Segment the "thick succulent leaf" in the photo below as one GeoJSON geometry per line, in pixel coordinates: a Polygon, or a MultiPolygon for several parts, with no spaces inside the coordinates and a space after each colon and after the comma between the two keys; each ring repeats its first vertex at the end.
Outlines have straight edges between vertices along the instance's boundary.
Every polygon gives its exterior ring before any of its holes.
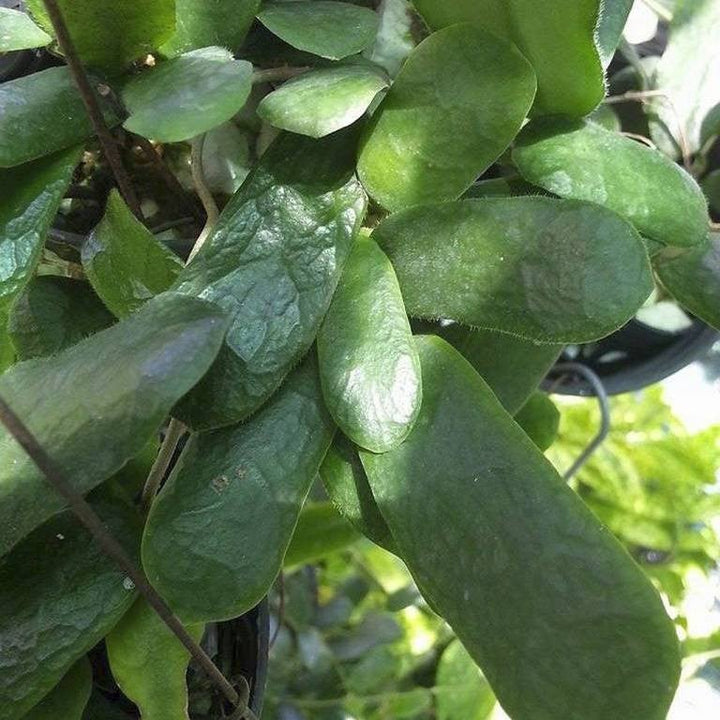
{"type": "Polygon", "coordinates": [[[158,242],[142,223],[136,219],[117,191],[113,190],[110,194],[103,219],[87,238],[82,247],[81,257],[84,270],[95,291],[109,309],[118,317],[124,317],[132,313],[148,300],[169,288],[183,267],[182,261],[173,253],[158,242]]]}
{"type": "Polygon", "coordinates": [[[452,325],[447,327],[439,334],[461,353],[484,379],[508,413],[515,415],[529,398],[554,364],[564,345],[537,343],[495,331],[469,328],[461,325],[452,325]]]}
{"type": "MultiPolygon", "coordinates": [[[[126,697],[136,704],[143,720],[188,720],[188,691],[186,675],[190,657],[189,652],[143,597],[137,599],[133,605],[106,637],[107,654],[113,677],[126,697]]],[[[200,641],[204,631],[204,624],[188,625],[186,629],[196,642],[200,641]]]]}
{"type": "MultiPolygon", "coordinates": [[[[51,357],[19,363],[0,377],[0,395],[27,425],[78,492],[85,493],[114,473],[142,449],[158,428],[174,404],[201,378],[217,354],[227,326],[225,315],[215,305],[176,294],[166,294],[147,303],[135,315],[51,357]]],[[[4,427],[0,431],[0,555],[39,524],[65,506],[62,498],[48,490],[46,479],[4,427]]]]}
{"type": "Polygon", "coordinates": [[[324,408],[315,364],[309,361],[295,371],[269,403],[245,423],[193,436],[186,446],[174,471],[150,510],[143,540],[143,564],[150,580],[183,621],[196,622],[234,618],[253,607],[263,597],[279,572],[301,509],[322,460],[332,440],[335,427],[324,408]]]}
{"type": "Polygon", "coordinates": [[[391,552],[396,552],[392,536],[377,506],[355,447],[342,434],[338,432],[319,469],[319,474],[328,495],[338,512],[369,539],[391,552]]]}
{"type": "MultiPolygon", "coordinates": [[[[135,594],[124,574],[104,553],[72,513],[67,510],[37,528],[0,561],[0,668],[0,700],[4,720],[20,719],[56,686],[73,664],[102,639],[132,604],[135,594]]],[[[139,545],[141,522],[135,511],[111,483],[96,491],[89,498],[93,507],[116,538],[131,555],[135,554],[139,545]]]]}
{"type": "Polygon", "coordinates": [[[8,325],[8,333],[17,352],[19,361],[55,354],[93,334],[110,326],[115,320],[86,282],[55,276],[35,277],[17,298],[12,309],[8,325]]]}
{"type": "Polygon", "coordinates": [[[562,197],[588,201],[604,205],[629,220],[643,235],[667,245],[688,246],[701,243],[707,233],[708,221],[706,201],[698,185],[690,175],[662,153],[591,122],[560,119],[550,119],[531,123],[521,133],[512,154],[513,162],[528,181],[562,197]]]}
{"type": "Polygon", "coordinates": [[[375,452],[385,452],[400,443],[408,434],[420,409],[421,397],[420,365],[396,276],[388,259],[372,239],[361,237],[356,241],[346,264],[338,287],[317,338],[317,346],[321,381],[326,404],[335,421],[348,438],[362,447],[375,452]]]}
{"type": "Polygon", "coordinates": [[[621,39],[624,27],[633,4],[634,0],[602,0],[599,5],[599,16],[596,31],[596,42],[603,68],[606,69],[610,63],[621,39]]]}
{"type": "Polygon", "coordinates": [[[30,17],[24,12],[5,7],[0,7],[0,53],[6,53],[26,49],[46,46],[51,42],[52,38],[34,23],[30,17]]]}
{"type": "Polygon", "coordinates": [[[361,538],[361,534],[336,510],[332,503],[328,502],[316,503],[306,503],[301,512],[283,563],[286,568],[313,562],[346,548],[361,538]]]}
{"type": "Polygon", "coordinates": [[[720,104],[720,84],[716,81],[720,73],[720,44],[717,37],[717,29],[720,24],[720,3],[709,0],[685,0],[679,4],[670,25],[668,44],[653,77],[653,86],[663,91],[663,96],[652,101],[653,113],[659,118],[659,122],[651,122],[652,139],[665,151],[679,155],[684,140],[688,154],[697,152],[711,136],[720,132],[720,116],[717,111],[720,104]]]}
{"type": "Polygon", "coordinates": [[[176,31],[170,40],[161,47],[161,51],[168,56],[204,47],[215,46],[228,48],[232,52],[236,52],[240,47],[260,5],[261,0],[223,0],[219,2],[209,2],[205,0],[175,0],[176,24],[176,31]]]}
{"type": "Polygon", "coordinates": [[[85,708],[89,700],[92,689],[92,667],[88,659],[83,657],[74,664],[52,690],[27,714],[23,716],[23,720],[82,720],[85,708]]]}
{"type": "Polygon", "coordinates": [[[358,173],[369,194],[384,207],[395,210],[417,204],[458,198],[507,147],[520,128],[534,97],[535,77],[527,61],[514,46],[471,24],[460,24],[435,33],[425,40],[411,53],[387,95],[374,115],[365,135],[358,162],[358,173]]]}
{"type": "Polygon", "coordinates": [[[678,682],[680,650],[673,625],[649,579],[567,485],[497,401],[491,391],[463,357],[438,337],[418,338],[423,374],[423,404],[419,420],[405,443],[383,455],[360,453],[371,487],[402,556],[426,599],[447,621],[483,671],[503,707],[514,720],[605,720],[609,718],[664,719],[678,682]],[[427,528],[437,528],[430,540],[427,528]]]}
{"type": "MultiPolygon", "coordinates": [[[[175,26],[175,0],[154,0],[150,2],[138,2],[134,0],[57,0],[80,59],[88,66],[112,74],[118,74],[134,60],[138,59],[157,48],[173,34],[175,26]]],[[[53,28],[42,0],[25,0],[33,16],[44,29],[53,34],[53,28]]]]}
{"type": "Polygon", "coordinates": [[[383,68],[393,79],[399,71],[407,57],[418,42],[414,33],[418,28],[417,15],[409,0],[382,0],[377,9],[379,17],[379,25],[374,44],[363,54],[372,61],[383,68]]]}
{"type": "Polygon", "coordinates": [[[709,233],[705,242],[697,247],[681,250],[668,248],[653,258],[653,264],[658,278],[666,289],[684,308],[720,331],[720,233],[709,233]]]}
{"type": "Polygon", "coordinates": [[[264,98],[257,109],[259,116],[275,127],[316,138],[327,135],[351,124],[363,115],[378,92],[387,86],[387,81],[377,70],[365,65],[345,65],[337,67],[315,70],[287,82],[264,98]]]}
{"type": "Polygon", "coordinates": [[[535,197],[473,199],[414,208],[389,216],[372,234],[393,262],[409,315],[433,319],[447,318],[469,325],[504,332],[538,342],[560,343],[593,341],[610,333],[629,320],[649,296],[653,286],[649,261],[641,238],[629,224],[609,209],[582,202],[535,197]]]}
{"type": "Polygon", "coordinates": [[[277,139],[221,214],[219,222],[192,262],[184,269],[174,287],[181,292],[213,300],[233,315],[226,343],[213,369],[178,410],[181,418],[197,429],[234,423],[250,414],[268,398],[291,368],[310,348],[330,301],[366,207],[366,197],[353,175],[355,135],[342,131],[319,141],[288,134],[277,139]]]}
{"type": "Polygon", "coordinates": [[[227,121],[243,107],[251,89],[252,66],[248,62],[234,59],[230,51],[217,47],[209,47],[189,52],[161,63],[133,78],[123,86],[122,97],[130,115],[123,125],[127,129],[145,137],[164,142],[179,142],[201,134],[227,121]]]}
{"type": "MultiPolygon", "coordinates": [[[[0,167],[4,168],[22,164],[77,144],[92,135],[93,129],[80,96],[74,84],[67,67],[55,67],[0,84],[0,167]]],[[[118,119],[108,100],[98,95],[106,122],[110,125],[117,125],[118,119]]]]}
{"type": "Polygon", "coordinates": [[[557,438],[560,420],[559,410],[546,393],[535,391],[515,415],[514,419],[528,436],[541,451],[548,449],[557,438]]]}
{"type": "Polygon", "coordinates": [[[329,59],[336,60],[358,53],[367,48],[373,41],[378,28],[378,16],[373,11],[345,2],[335,2],[331,0],[301,0],[292,3],[272,1],[265,3],[257,17],[270,31],[290,45],[300,50],[329,59]]]}
{"type": "Polygon", "coordinates": [[[540,3],[534,0],[415,0],[415,5],[432,28],[437,29],[460,22],[476,22],[497,36],[514,42],[532,65],[538,78],[538,89],[534,109],[536,114],[565,114],[579,117],[588,113],[601,101],[604,94],[603,71],[595,44],[595,28],[599,16],[600,0],[550,0],[540,3]]]}

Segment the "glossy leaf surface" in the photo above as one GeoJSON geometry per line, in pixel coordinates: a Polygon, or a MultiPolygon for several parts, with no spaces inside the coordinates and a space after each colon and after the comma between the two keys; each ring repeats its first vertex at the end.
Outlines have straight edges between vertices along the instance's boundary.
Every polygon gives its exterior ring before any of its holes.
{"type": "Polygon", "coordinates": [[[513,161],[528,181],[562,197],[578,199],[605,205],[633,223],[640,233],[666,245],[689,246],[701,243],[707,233],[708,219],[706,202],[698,185],[690,175],[660,152],[593,123],[557,119],[531,123],[521,134],[512,155],[513,161]]]}
{"type": "Polygon", "coordinates": [[[91,664],[84,656],[73,665],[54,688],[27,714],[23,716],[23,720],[82,720],[87,703],[91,694],[93,677],[91,664]]]}
{"type": "Polygon", "coordinates": [[[51,42],[52,38],[34,23],[27,13],[6,7],[0,7],[0,53],[6,53],[26,49],[46,46],[51,42]]]}
{"type": "MultiPolygon", "coordinates": [[[[80,96],[66,67],[55,67],[0,84],[0,168],[15,166],[76,145],[92,135],[92,127],[80,96]]],[[[107,101],[99,97],[106,122],[110,125],[117,124],[117,117],[107,101]]]]}
{"type": "Polygon", "coordinates": [[[348,65],[312,71],[287,82],[264,98],[258,107],[258,115],[275,127],[316,138],[327,135],[353,123],[363,115],[378,92],[387,86],[387,82],[378,71],[364,65],[348,65]]]}
{"type": "Polygon", "coordinates": [[[95,291],[109,309],[118,317],[126,317],[155,295],[168,289],[184,265],[177,256],[158,242],[144,225],[136,219],[117,191],[113,190],[110,194],[103,219],[90,234],[82,246],[81,257],[84,270],[95,291]]]}
{"type": "Polygon", "coordinates": [[[353,175],[355,136],[342,131],[319,141],[288,134],[277,139],[224,210],[214,230],[192,262],[183,270],[174,288],[214,301],[233,315],[226,342],[212,370],[179,409],[181,418],[197,429],[233,423],[252,413],[278,386],[286,374],[309,349],[328,306],[365,211],[366,197],[353,175]]]}
{"type": "MultiPolygon", "coordinates": [[[[85,65],[116,75],[132,62],[151,52],[172,35],[175,25],[174,0],[153,0],[149,3],[132,0],[57,0],[77,52],[85,65]]],[[[42,0],[25,0],[33,16],[44,29],[53,34],[53,28],[42,0]]]]}
{"type": "MultiPolygon", "coordinates": [[[[188,720],[188,691],[186,677],[190,654],[143,597],[137,599],[130,609],[115,626],[106,638],[107,654],[113,676],[126,697],[136,704],[143,720],[188,720]]],[[[204,624],[186,626],[187,631],[196,642],[200,641],[204,631],[204,624]]]]}
{"type": "Polygon", "coordinates": [[[34,278],[16,300],[11,313],[8,325],[8,332],[20,361],[54,354],[111,325],[115,320],[86,283],[68,278],[48,276],[34,278]]]}
{"type": "Polygon", "coordinates": [[[360,446],[375,452],[384,452],[398,444],[407,436],[418,413],[422,399],[421,392],[420,365],[396,276],[388,259],[372,239],[361,237],[356,241],[346,264],[338,287],[317,338],[317,344],[321,381],[326,404],[335,421],[348,438],[360,446]]]}
{"type": "Polygon", "coordinates": [[[484,382],[458,353],[438,338],[418,338],[423,374],[423,407],[413,432],[401,446],[383,455],[361,454],[373,492],[404,559],[426,599],[447,621],[484,672],[505,710],[516,720],[555,720],[559,717],[596,720],[618,717],[655,720],[665,717],[679,677],[679,650],[675,630],[654,587],[618,542],[607,532],[502,408],[484,382]],[[437,528],[429,542],[429,527],[437,528]],[[448,518],[440,526],[437,517],[448,518]]]}
{"type": "Polygon", "coordinates": [[[435,33],[421,43],[409,56],[387,95],[375,113],[365,135],[358,162],[358,173],[370,195],[388,210],[397,210],[411,205],[458,198],[507,147],[520,128],[534,97],[535,79],[532,68],[516,48],[473,25],[461,24],[435,33]]]}
{"type": "Polygon", "coordinates": [[[538,91],[534,109],[537,114],[565,114],[579,117],[588,113],[601,101],[604,94],[603,72],[595,42],[595,32],[601,0],[550,0],[541,3],[529,0],[415,0],[415,5],[432,28],[437,29],[460,22],[476,22],[497,36],[514,42],[532,65],[538,78],[538,91]]]}
{"type": "MultiPolygon", "coordinates": [[[[25,423],[79,492],[85,493],[110,476],[144,447],[174,405],[204,374],[217,353],[227,326],[225,317],[215,305],[174,294],[166,294],[150,302],[130,318],[87,339],[54,356],[18,364],[0,377],[0,394],[25,423]]],[[[18,540],[65,505],[59,496],[48,491],[46,479],[4,428],[0,432],[0,554],[10,549],[18,540]]]]}
{"type": "Polygon", "coordinates": [[[720,232],[709,233],[705,242],[697,247],[681,250],[667,249],[654,257],[653,264],[658,278],[666,289],[684,308],[720,331],[720,232]]]}
{"type": "Polygon", "coordinates": [[[215,127],[230,119],[245,103],[251,88],[252,65],[248,62],[234,59],[229,51],[218,47],[208,47],[189,52],[161,63],[133,78],[123,87],[122,96],[130,115],[123,125],[126,129],[148,138],[165,142],[177,142],[189,139],[215,127]]]}
{"type": "MultiPolygon", "coordinates": [[[[53,518],[32,532],[6,556],[0,559],[0,638],[0,698],[4,720],[18,720],[52,690],[74,663],[99,641],[129,608],[135,596],[132,585],[127,585],[124,574],[106,555],[69,510],[53,518]]],[[[91,496],[91,504],[126,550],[133,556],[139,544],[140,521],[135,511],[110,489],[104,487],[91,496]]]]}
{"type": "Polygon", "coordinates": [[[373,41],[378,25],[378,17],[373,11],[348,3],[329,0],[317,0],[311,1],[301,0],[293,3],[272,1],[265,3],[257,17],[270,31],[295,48],[333,60],[338,60],[366,49],[373,41]]]}
{"type": "Polygon", "coordinates": [[[151,508],[143,541],[143,565],[152,583],[184,621],[195,622],[234,618],[254,606],[263,597],[279,572],[303,503],[333,436],[334,427],[323,406],[315,363],[307,363],[295,371],[269,403],[245,423],[191,437],[176,468],[151,508]]]}
{"type": "Polygon", "coordinates": [[[594,204],[538,197],[475,199],[413,208],[389,217],[378,226],[372,235],[390,257],[398,277],[408,313],[418,317],[451,319],[468,325],[497,330],[539,342],[559,343],[585,342],[605,336],[628,321],[648,297],[653,287],[649,261],[641,239],[632,227],[615,213],[594,204]]]}
{"type": "Polygon", "coordinates": [[[514,419],[523,430],[541,451],[548,449],[557,438],[560,420],[560,414],[558,409],[546,393],[535,391],[515,415],[514,419]]]}

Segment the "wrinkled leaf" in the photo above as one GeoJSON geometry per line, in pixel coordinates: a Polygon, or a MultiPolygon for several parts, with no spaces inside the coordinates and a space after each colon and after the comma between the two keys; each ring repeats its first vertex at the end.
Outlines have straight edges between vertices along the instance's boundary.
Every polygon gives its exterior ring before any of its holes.
{"type": "Polygon", "coordinates": [[[52,38],[34,23],[30,17],[24,12],[5,7],[0,7],[0,53],[6,53],[26,49],[46,46],[51,42],[52,38]]]}
{"type": "Polygon", "coordinates": [[[684,308],[720,331],[720,233],[709,233],[705,242],[697,247],[680,250],[668,249],[653,258],[653,264],[659,280],[667,290],[684,308]]]}
{"type": "Polygon", "coordinates": [[[266,28],[290,45],[298,49],[333,60],[338,60],[365,50],[373,41],[378,27],[378,17],[373,11],[349,3],[326,0],[280,2],[272,1],[265,3],[257,16],[266,28]]]}
{"type": "Polygon", "coordinates": [[[187,444],[175,469],[151,509],[143,541],[143,565],[152,583],[184,621],[195,622],[235,618],[255,605],[266,593],[280,569],[305,499],[335,430],[323,406],[315,363],[306,363],[291,376],[271,401],[247,422],[211,432],[194,435],[187,444]]]}
{"type": "Polygon", "coordinates": [[[653,287],[649,261],[641,239],[630,225],[614,213],[599,206],[581,202],[537,197],[475,199],[413,208],[389,217],[372,233],[394,265],[409,315],[427,318],[448,318],[469,325],[505,332],[531,340],[550,343],[587,342],[605,336],[627,322],[648,297],[653,287]]]}
{"type": "Polygon", "coordinates": [[[476,22],[497,36],[514,42],[532,65],[538,78],[538,89],[534,110],[538,114],[565,114],[579,117],[588,113],[601,101],[604,94],[603,71],[595,44],[595,31],[601,0],[551,0],[540,3],[534,0],[416,0],[415,5],[433,30],[460,22],[476,22]]]}
{"type": "Polygon", "coordinates": [[[176,31],[170,40],[161,47],[163,53],[170,55],[210,46],[226,47],[233,53],[239,49],[249,28],[253,21],[261,0],[237,0],[214,2],[206,0],[175,0],[176,12],[176,31]]]}
{"type": "Polygon", "coordinates": [[[596,31],[596,42],[603,68],[605,69],[609,66],[621,38],[628,16],[635,0],[602,0],[599,5],[599,16],[596,31]]]}
{"type": "MultiPolygon", "coordinates": [[[[14,80],[0,84],[0,167],[12,167],[76,145],[92,135],[93,130],[80,96],[66,67],[54,67],[14,80]]],[[[110,125],[117,125],[118,119],[108,100],[98,95],[106,122],[110,125]]]]}
{"type": "Polygon", "coordinates": [[[109,326],[114,322],[114,318],[102,304],[89,286],[83,282],[67,278],[48,276],[34,278],[18,297],[12,309],[8,326],[8,333],[17,352],[19,361],[54,354],[109,326]]]}
{"type": "Polygon", "coordinates": [[[308,350],[327,309],[366,207],[366,196],[352,174],[355,137],[342,131],[319,141],[288,134],[277,139],[223,211],[214,231],[190,264],[184,269],[174,287],[179,291],[212,300],[233,314],[226,342],[212,370],[178,410],[181,418],[197,429],[238,422],[259,407],[278,386],[287,373],[308,350]]]}
{"type": "Polygon", "coordinates": [[[134,77],[123,86],[122,97],[130,115],[123,125],[126,129],[148,138],[164,142],[179,142],[201,134],[227,121],[242,108],[250,92],[252,67],[247,61],[234,60],[230,51],[217,47],[209,47],[189,52],[166,61],[134,77]]]}
{"type": "Polygon", "coordinates": [[[514,419],[528,436],[541,451],[548,449],[557,438],[560,419],[560,414],[558,409],[546,393],[536,390],[522,407],[515,415],[514,419]]]}
{"type": "MultiPolygon", "coordinates": [[[[152,51],[171,36],[175,26],[175,0],[153,0],[149,2],[138,2],[134,0],[57,0],[77,52],[84,64],[111,74],[118,74],[133,61],[152,51]]],[[[53,28],[42,0],[25,0],[33,16],[44,29],[54,35],[53,28]]]]}
{"type": "MultiPolygon", "coordinates": [[[[175,720],[188,720],[188,693],[186,674],[190,658],[189,652],[144,598],[138,598],[130,609],[113,628],[106,638],[106,648],[112,674],[125,696],[137,705],[143,720],[160,720],[164,718],[175,720]]],[[[186,630],[197,643],[204,633],[204,624],[186,626],[186,630]]]]}
{"type": "Polygon", "coordinates": [[[136,219],[117,191],[113,190],[110,194],[103,218],[87,238],[82,247],[81,257],[84,270],[95,291],[107,307],[118,317],[126,317],[155,295],[168,289],[184,265],[176,255],[159,243],[140,221],[136,219]]]}
{"type": "Polygon", "coordinates": [[[23,720],[81,720],[92,690],[92,667],[87,658],[83,657],[71,667],[56,686],[27,714],[23,716],[23,720]]]}
{"type": "MultiPolygon", "coordinates": [[[[0,395],[27,425],[78,492],[85,493],[117,471],[131,457],[139,452],[158,428],[170,409],[203,375],[218,352],[227,324],[220,309],[206,302],[173,294],[166,294],[151,301],[131,317],[49,358],[27,361],[14,366],[0,378],[0,395]]],[[[47,480],[4,428],[0,432],[0,554],[65,505],[61,498],[47,489],[47,480]]]]}
{"type": "Polygon", "coordinates": [[[420,365],[396,276],[388,259],[372,239],[363,237],[356,240],[327,314],[318,334],[317,343],[321,382],[327,407],[340,429],[355,443],[374,452],[385,452],[400,443],[408,434],[420,409],[421,397],[420,365]]]}
{"type": "Polygon", "coordinates": [[[365,135],[358,162],[358,175],[371,196],[387,209],[394,210],[417,204],[458,198],[505,149],[518,131],[534,97],[535,80],[532,68],[515,47],[472,25],[462,24],[435,33],[425,40],[412,52],[377,111],[365,135]]]}
{"type": "Polygon", "coordinates": [[[373,492],[403,557],[427,601],[446,620],[484,672],[505,710],[516,720],[555,720],[559,717],[604,720],[611,717],[656,720],[665,716],[679,678],[679,650],[675,631],[653,586],[617,541],[607,532],[502,408],[484,382],[461,356],[439,338],[418,338],[423,374],[423,404],[419,420],[405,443],[383,455],[361,454],[373,492]],[[437,529],[429,538],[428,527],[437,529]]]}
{"type": "Polygon", "coordinates": [[[396,552],[392,536],[377,506],[356,450],[346,438],[338,432],[320,467],[319,473],[327,493],[338,512],[367,537],[377,544],[391,552],[396,552]]]}
{"type": "Polygon", "coordinates": [[[698,185],[690,175],[660,152],[593,123],[554,119],[532,123],[521,133],[512,155],[513,162],[528,181],[562,197],[578,199],[605,205],[633,223],[638,231],[652,239],[668,245],[687,246],[701,243],[707,232],[708,220],[706,202],[698,185]]]}
{"type": "Polygon", "coordinates": [[[334,132],[353,123],[363,115],[378,92],[387,86],[387,82],[378,71],[364,65],[348,65],[309,72],[287,82],[264,98],[258,106],[258,115],[272,125],[285,130],[317,138],[334,132]]]}
{"type": "MultiPolygon", "coordinates": [[[[123,572],[104,553],[72,513],[67,510],[37,528],[0,561],[0,668],[0,699],[4,720],[18,720],[51,691],[76,661],[101,640],[131,605],[135,595],[123,572]]],[[[136,513],[112,487],[105,486],[89,497],[93,507],[126,550],[133,556],[139,544],[140,520],[136,513]]]]}

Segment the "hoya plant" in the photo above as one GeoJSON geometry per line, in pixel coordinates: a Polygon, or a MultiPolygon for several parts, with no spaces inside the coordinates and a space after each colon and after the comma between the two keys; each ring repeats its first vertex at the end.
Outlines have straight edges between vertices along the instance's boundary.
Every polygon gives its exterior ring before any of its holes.
{"type": "Polygon", "coordinates": [[[330,0],[29,0],[21,7],[0,9],[0,52],[44,48],[44,68],[0,83],[0,662],[0,704],[3,720],[110,717],[87,698],[113,680],[143,720],[188,718],[187,666],[191,656],[214,690],[196,718],[252,718],[247,678],[217,663],[210,628],[248,612],[267,595],[290,549],[294,564],[347,536],[347,522],[403,561],[429,607],[446,621],[512,720],[662,720],[679,682],[680,654],[675,628],[652,581],[544,456],[556,417],[536,388],[565,345],[594,342],[626,324],[651,297],[672,297],[690,313],[720,329],[720,245],[701,187],[718,188],[709,159],[718,130],[717,49],[711,30],[720,20],[719,2],[676,2],[667,51],[653,69],[626,48],[638,84],[609,97],[607,70],[632,3],[628,0],[397,0],[342,2],[330,0]],[[641,101],[646,136],[630,137],[612,112],[613,105],[641,101]],[[320,482],[335,511],[303,514],[306,497],[320,482]]]}

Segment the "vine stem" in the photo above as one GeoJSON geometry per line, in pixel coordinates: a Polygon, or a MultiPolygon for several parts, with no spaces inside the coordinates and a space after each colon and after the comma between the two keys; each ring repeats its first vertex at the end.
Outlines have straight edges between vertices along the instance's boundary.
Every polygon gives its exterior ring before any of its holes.
{"type": "Polygon", "coordinates": [[[68,481],[62,471],[23,422],[4,400],[0,397],[0,419],[9,432],[28,455],[57,493],[65,499],[71,509],[103,550],[127,575],[141,594],[217,686],[228,701],[234,706],[238,706],[241,701],[239,694],[223,675],[202,648],[192,638],[179,620],[153,587],[142,570],[138,568],[115,538],[109,533],[102,520],[84,498],[68,481]]]}
{"type": "Polygon", "coordinates": [[[105,121],[98,101],[83,65],[80,60],[59,6],[55,0],[43,0],[60,48],[65,56],[71,75],[79,91],[86,110],[121,193],[125,201],[139,221],[143,219],[140,204],[129,177],[124,167],[116,144],[105,121]]]}
{"type": "Polygon", "coordinates": [[[171,418],[157,456],[150,470],[142,491],[141,500],[141,509],[143,514],[147,514],[173,457],[178,444],[186,429],[183,423],[175,418],[171,418]]]}
{"type": "Polygon", "coordinates": [[[191,172],[196,191],[206,213],[206,222],[188,257],[187,264],[191,261],[203,245],[219,218],[219,210],[212,194],[208,187],[202,164],[202,153],[206,136],[203,134],[193,139],[191,143],[191,172]]]}

